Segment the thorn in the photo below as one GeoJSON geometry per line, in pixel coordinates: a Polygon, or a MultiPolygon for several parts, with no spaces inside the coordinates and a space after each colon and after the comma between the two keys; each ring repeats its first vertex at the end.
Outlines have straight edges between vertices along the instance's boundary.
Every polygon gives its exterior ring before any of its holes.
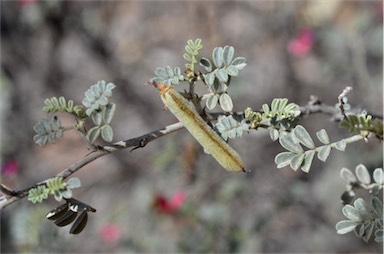
{"type": "Polygon", "coordinates": [[[130,152],[131,152],[139,148],[145,147],[147,143],[148,143],[146,138],[144,138],[140,140],[138,145],[131,149],[130,152]]]}

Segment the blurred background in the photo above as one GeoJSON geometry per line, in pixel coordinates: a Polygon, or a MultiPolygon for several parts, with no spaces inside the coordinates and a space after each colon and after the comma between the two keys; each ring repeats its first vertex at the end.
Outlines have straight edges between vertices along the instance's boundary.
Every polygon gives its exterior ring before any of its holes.
{"type": "MultiPolygon", "coordinates": [[[[308,102],[310,95],[317,95],[325,104],[334,105],[340,92],[347,86],[354,87],[348,102],[380,116],[383,112],[383,56],[383,1],[91,1],[53,1],[19,0],[1,2],[1,75],[0,94],[2,182],[16,189],[25,188],[54,175],[89,153],[76,131],[66,132],[63,138],[43,149],[33,143],[33,125],[45,115],[42,111],[44,98],[64,96],[80,104],[86,90],[101,79],[116,84],[112,100],[118,107],[112,126],[115,132],[114,141],[132,138],[176,122],[175,117],[163,108],[156,89],[143,85],[155,75],[153,70],[167,65],[184,68],[183,52],[187,40],[201,38],[204,46],[202,55],[210,58],[213,47],[230,45],[235,47],[235,56],[246,56],[248,64],[232,82],[230,89],[236,111],[242,111],[248,106],[257,109],[274,98],[284,97],[302,106],[308,102]]],[[[11,205],[1,212],[1,252],[95,253],[130,252],[172,253],[225,252],[255,253],[272,252],[310,253],[315,252],[371,253],[382,252],[382,245],[372,241],[366,244],[352,234],[336,235],[335,224],[342,219],[340,197],[346,185],[338,175],[342,166],[354,170],[359,163],[364,163],[370,171],[383,165],[382,144],[376,141],[355,143],[347,147],[346,152],[333,151],[325,164],[315,159],[310,173],[295,172],[289,168],[277,169],[274,163],[274,156],[283,150],[279,144],[271,141],[267,131],[253,132],[230,142],[253,172],[248,174],[227,173],[213,158],[204,154],[201,148],[186,130],[180,130],[130,153],[128,149],[98,159],[73,175],[81,179],[82,187],[74,191],[74,197],[98,209],[95,214],[90,214],[88,225],[80,235],[69,235],[69,227],[59,228],[43,216],[58,205],[52,198],[40,205],[33,205],[25,199],[11,205]]],[[[325,128],[334,142],[350,135],[325,115],[311,115],[302,122],[312,135],[325,128]]],[[[61,114],[64,123],[72,124],[73,118],[61,114]]]]}

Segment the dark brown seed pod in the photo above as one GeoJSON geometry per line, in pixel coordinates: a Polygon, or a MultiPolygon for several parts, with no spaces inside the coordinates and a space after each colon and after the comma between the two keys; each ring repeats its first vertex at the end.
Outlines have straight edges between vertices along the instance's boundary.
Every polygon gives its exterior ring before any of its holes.
{"type": "Polygon", "coordinates": [[[88,213],[85,211],[80,214],[80,215],[72,226],[70,230],[70,233],[73,234],[78,234],[83,231],[87,223],[88,217],[88,213]]]}
{"type": "Polygon", "coordinates": [[[55,224],[60,227],[65,226],[73,222],[75,219],[77,215],[77,213],[71,210],[68,210],[64,215],[55,221],[55,224]]]}
{"type": "Polygon", "coordinates": [[[68,210],[68,204],[66,201],[66,203],[50,211],[46,216],[47,219],[51,220],[55,220],[59,218],[65,214],[68,210]]]}

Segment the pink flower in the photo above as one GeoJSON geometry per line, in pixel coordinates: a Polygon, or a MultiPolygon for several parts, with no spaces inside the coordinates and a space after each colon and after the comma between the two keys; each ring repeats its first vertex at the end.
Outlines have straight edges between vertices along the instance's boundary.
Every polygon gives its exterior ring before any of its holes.
{"type": "Polygon", "coordinates": [[[121,237],[121,232],[119,226],[115,224],[107,224],[103,226],[100,231],[100,238],[106,243],[110,245],[114,245],[117,244],[121,237]]]}
{"type": "Polygon", "coordinates": [[[9,177],[13,177],[18,173],[19,169],[18,163],[14,160],[13,159],[5,162],[2,166],[1,171],[3,175],[9,177]]]}
{"type": "Polygon", "coordinates": [[[297,57],[303,56],[307,54],[312,48],[314,39],[313,32],[311,29],[307,28],[306,29],[302,29],[297,37],[289,42],[288,47],[288,52],[293,55],[297,57]]]}
{"type": "Polygon", "coordinates": [[[37,1],[35,0],[19,0],[17,1],[20,5],[25,6],[32,4],[33,4],[37,1]]]}
{"type": "Polygon", "coordinates": [[[157,195],[154,200],[154,207],[158,212],[167,214],[171,214],[178,211],[185,202],[186,199],[185,194],[183,191],[176,191],[170,199],[165,198],[163,195],[157,195]]]}

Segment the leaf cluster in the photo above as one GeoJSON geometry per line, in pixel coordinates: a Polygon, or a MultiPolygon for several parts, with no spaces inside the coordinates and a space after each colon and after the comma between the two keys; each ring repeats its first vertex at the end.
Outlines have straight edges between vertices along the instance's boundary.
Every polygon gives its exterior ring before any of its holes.
{"type": "Polygon", "coordinates": [[[206,102],[206,107],[210,110],[214,109],[218,104],[219,104],[222,109],[226,112],[230,112],[233,108],[233,104],[232,99],[228,94],[227,92],[228,86],[224,83],[216,79],[213,84],[209,89],[211,93],[203,95],[202,99],[207,101],[206,102]]]}
{"type": "Polygon", "coordinates": [[[83,104],[86,108],[86,115],[89,116],[94,112],[100,110],[104,105],[105,107],[108,103],[108,97],[112,97],[112,91],[116,86],[112,83],[108,83],[108,84],[103,80],[102,80],[91,86],[85,93],[85,97],[82,101],[83,104]]]}
{"type": "Polygon", "coordinates": [[[251,129],[256,129],[262,127],[269,128],[270,132],[270,136],[273,141],[275,141],[280,137],[293,129],[296,125],[298,121],[298,117],[301,113],[300,109],[298,105],[294,103],[288,103],[288,99],[284,98],[276,98],[272,100],[271,105],[265,104],[262,105],[262,113],[253,111],[250,107],[246,108],[244,112],[245,117],[249,123],[251,129]]]}
{"type": "Polygon", "coordinates": [[[342,194],[341,198],[344,206],[342,212],[349,220],[342,220],[336,224],[336,229],[338,234],[345,234],[349,232],[354,231],[358,237],[363,239],[367,243],[374,232],[376,242],[383,242],[383,203],[377,198],[384,186],[384,176],[382,168],[377,168],[373,171],[372,178],[368,170],[362,163],[355,167],[355,174],[350,170],[346,168],[342,168],[340,172],[341,178],[347,182],[346,191],[342,194]],[[361,198],[356,199],[353,205],[350,205],[356,195],[355,190],[359,188],[367,189],[372,197],[371,202],[371,207],[368,207],[365,201],[361,198]]]}
{"type": "Polygon", "coordinates": [[[228,82],[230,76],[238,76],[240,70],[242,70],[246,65],[246,59],[243,57],[236,57],[234,60],[234,47],[226,45],[225,47],[217,47],[213,49],[212,57],[213,65],[208,58],[203,57],[200,62],[200,66],[204,68],[207,73],[203,75],[205,83],[210,86],[213,85],[215,78],[222,82],[228,82]]]}
{"type": "Polygon", "coordinates": [[[166,66],[165,68],[161,68],[161,67],[156,68],[155,73],[157,76],[153,78],[153,81],[157,83],[163,83],[167,85],[175,85],[179,84],[179,82],[184,80],[184,76],[181,74],[181,70],[179,67],[175,67],[173,70],[170,66],[166,66]]]}
{"type": "Polygon", "coordinates": [[[360,132],[366,136],[370,133],[371,133],[375,134],[378,138],[382,140],[383,138],[383,121],[380,119],[375,118],[374,120],[373,120],[371,115],[369,115],[365,112],[360,113],[362,114],[357,115],[351,114],[346,116],[340,124],[340,127],[343,128],[347,129],[352,133],[358,133],[360,132]]]}
{"type": "Polygon", "coordinates": [[[279,143],[288,151],[279,153],[275,158],[275,162],[278,169],[289,165],[293,170],[297,170],[299,167],[304,172],[308,173],[316,153],[319,160],[326,161],[329,155],[332,148],[336,148],[337,150],[344,151],[346,146],[346,141],[342,140],[334,143],[330,143],[329,138],[327,132],[323,129],[316,133],[316,135],[319,141],[325,145],[316,147],[312,139],[306,129],[302,125],[298,125],[289,133],[285,133],[279,137],[279,143]],[[303,146],[308,148],[308,150],[304,151],[303,146]]]}
{"type": "Polygon", "coordinates": [[[215,123],[215,128],[220,134],[222,138],[226,141],[230,138],[233,139],[233,138],[242,136],[244,131],[248,131],[249,127],[245,119],[244,119],[240,121],[235,120],[233,116],[229,115],[230,116],[219,116],[216,125],[215,123]]]}
{"type": "Polygon", "coordinates": [[[212,60],[202,57],[198,62],[198,56],[203,46],[200,39],[188,40],[185,49],[187,53],[183,54],[183,58],[188,61],[185,72],[187,77],[182,76],[179,66],[172,69],[169,65],[164,68],[158,67],[155,71],[156,76],[152,80],[152,81],[169,85],[176,85],[180,83],[180,81],[188,81],[190,86],[190,95],[195,96],[193,93],[193,87],[197,80],[202,80],[208,87],[209,93],[197,98],[194,102],[199,102],[201,99],[206,100],[206,107],[210,110],[214,109],[218,104],[225,112],[229,112],[233,110],[233,103],[231,98],[227,92],[228,86],[230,85],[231,77],[238,76],[240,70],[242,70],[246,65],[246,59],[243,57],[238,57],[234,58],[234,50],[233,46],[215,47],[212,53],[212,60]],[[204,69],[203,73],[195,73],[195,64],[198,63],[204,69]]]}
{"type": "Polygon", "coordinates": [[[276,98],[272,100],[271,105],[265,104],[262,105],[263,112],[262,117],[262,123],[271,126],[270,131],[270,136],[273,141],[277,140],[284,132],[289,131],[296,125],[298,121],[298,117],[301,112],[298,105],[294,103],[288,103],[288,99],[284,98],[276,98]]]}
{"type": "Polygon", "coordinates": [[[87,133],[86,137],[88,141],[92,144],[96,141],[99,136],[101,135],[102,139],[106,141],[107,142],[111,142],[113,138],[113,130],[110,124],[112,120],[116,110],[116,105],[113,103],[108,103],[108,104],[104,106],[99,110],[92,112],[91,116],[92,120],[95,125],[95,126],[90,129],[87,133]]]}
{"type": "Polygon", "coordinates": [[[341,197],[343,204],[348,204],[352,201],[356,194],[355,191],[359,188],[363,188],[369,190],[370,194],[375,196],[378,195],[384,186],[384,176],[382,168],[377,168],[373,171],[372,178],[367,168],[363,164],[359,164],[355,169],[355,174],[350,170],[346,168],[342,168],[340,172],[341,178],[346,181],[347,185],[346,186],[346,190],[341,197]]]}
{"type": "Polygon", "coordinates": [[[37,133],[33,138],[34,142],[42,147],[43,147],[48,143],[46,142],[55,143],[55,138],[60,138],[63,136],[63,132],[65,131],[64,127],[62,127],[60,119],[56,116],[53,116],[50,121],[47,117],[43,118],[36,123],[33,127],[34,131],[37,133]]]}
{"type": "Polygon", "coordinates": [[[368,206],[366,202],[361,198],[356,199],[353,206],[348,204],[343,207],[342,210],[343,215],[349,219],[347,220],[343,220],[338,222],[335,227],[338,234],[345,234],[349,232],[354,231],[357,236],[362,239],[367,243],[374,233],[376,243],[377,242],[383,242],[383,203],[376,197],[371,198],[371,206],[368,206]]]}
{"type": "Polygon", "coordinates": [[[46,181],[44,185],[40,185],[36,187],[29,190],[28,196],[28,200],[34,203],[40,203],[44,200],[48,198],[49,194],[53,195],[57,201],[61,201],[64,198],[72,198],[72,190],[81,186],[80,179],[75,177],[69,179],[66,183],[62,177],[56,177],[46,181]]]}
{"type": "Polygon", "coordinates": [[[72,226],[70,230],[70,234],[78,234],[82,232],[86,225],[88,220],[88,212],[96,212],[96,210],[90,206],[73,198],[65,199],[65,203],[50,211],[46,216],[47,219],[54,221],[55,225],[59,227],[66,226],[75,221],[72,226]],[[77,216],[77,220],[75,220],[77,216]]]}
{"type": "Polygon", "coordinates": [[[187,70],[190,70],[190,72],[194,72],[195,68],[195,64],[198,62],[196,58],[199,54],[200,50],[204,47],[203,46],[201,42],[201,39],[196,39],[195,41],[191,40],[188,40],[185,49],[187,53],[183,54],[183,58],[187,61],[189,62],[185,64],[187,70]]]}
{"type": "Polygon", "coordinates": [[[249,128],[252,129],[256,129],[260,126],[263,118],[262,119],[262,114],[258,112],[253,111],[252,108],[248,107],[244,110],[244,115],[246,120],[248,121],[250,125],[249,128]]]}
{"type": "Polygon", "coordinates": [[[113,131],[110,125],[110,123],[114,115],[116,108],[115,104],[109,102],[108,98],[112,96],[112,91],[115,87],[115,85],[111,83],[105,84],[107,83],[103,80],[91,86],[85,93],[85,97],[82,101],[83,105],[75,105],[71,99],[67,101],[64,97],[45,99],[44,104],[43,111],[47,113],[54,113],[58,112],[69,113],[75,116],[76,124],[69,127],[63,127],[58,116],[54,116],[50,121],[47,117],[42,119],[33,127],[37,134],[34,137],[34,142],[43,147],[49,142],[54,143],[56,138],[63,136],[64,131],[72,129],[77,129],[82,135],[86,136],[87,140],[92,145],[100,135],[105,141],[110,142],[113,138],[113,131]],[[90,117],[95,125],[87,132],[84,126],[85,122],[88,117],[90,117]]]}
{"type": "Polygon", "coordinates": [[[85,117],[85,113],[84,108],[82,105],[74,105],[74,104],[73,100],[70,100],[66,101],[66,99],[62,96],[58,98],[57,97],[53,97],[49,99],[45,99],[44,104],[43,111],[46,113],[50,113],[63,112],[70,113],[74,115],[79,118],[83,118],[85,117]]]}
{"type": "Polygon", "coordinates": [[[207,74],[202,74],[205,83],[208,87],[210,93],[203,96],[203,99],[206,99],[206,107],[211,110],[216,107],[217,104],[219,104],[223,110],[227,112],[232,111],[233,105],[231,97],[228,95],[227,90],[231,80],[231,77],[238,76],[240,70],[242,70],[246,65],[246,59],[243,57],[238,57],[234,58],[234,48],[228,45],[224,47],[215,47],[212,54],[212,58],[213,64],[208,58],[202,57],[199,64],[203,67],[207,74]]]}

